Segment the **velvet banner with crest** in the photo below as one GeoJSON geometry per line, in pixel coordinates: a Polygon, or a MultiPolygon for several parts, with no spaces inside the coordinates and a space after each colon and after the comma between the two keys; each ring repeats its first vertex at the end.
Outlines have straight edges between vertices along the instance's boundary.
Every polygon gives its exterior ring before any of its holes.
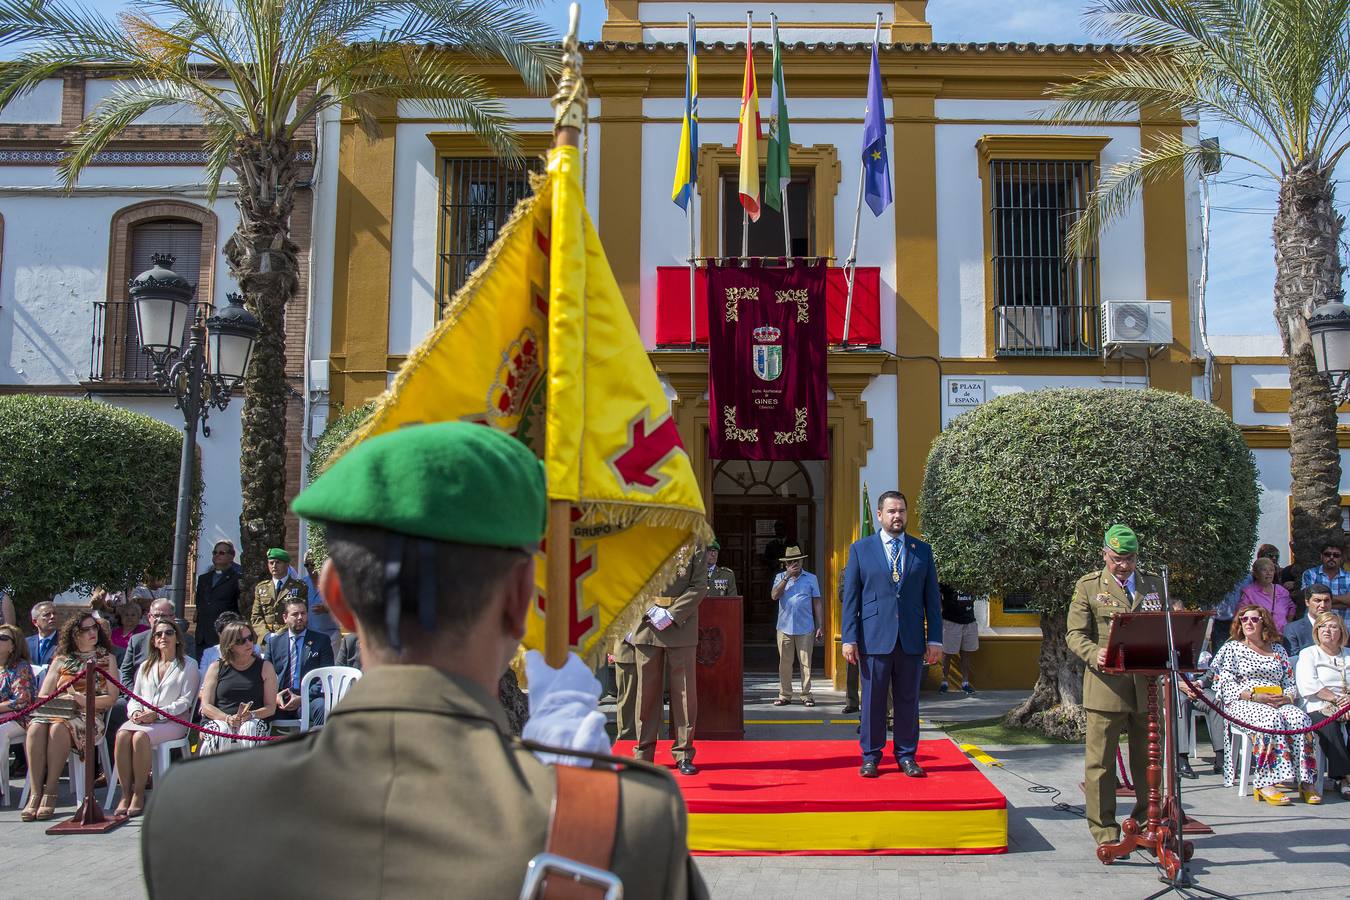
{"type": "Polygon", "coordinates": [[[710,265],[708,276],[710,371],[710,457],[717,459],[775,460],[823,459],[828,457],[827,398],[826,265],[823,260],[810,264],[800,260],[789,266],[740,266],[739,261],[710,265]]]}

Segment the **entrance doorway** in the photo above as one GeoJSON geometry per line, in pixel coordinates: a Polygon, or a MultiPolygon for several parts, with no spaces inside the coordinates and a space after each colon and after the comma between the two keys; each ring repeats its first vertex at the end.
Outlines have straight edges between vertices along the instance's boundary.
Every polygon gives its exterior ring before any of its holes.
{"type": "Polygon", "coordinates": [[[779,561],[788,546],[799,546],[809,557],[806,567],[811,571],[819,557],[822,509],[817,492],[824,481],[824,463],[791,461],[748,461],[730,460],[716,462],[713,475],[713,526],[721,546],[719,564],[732,568],[744,603],[744,666],[747,671],[776,671],[778,658],[776,643],[777,604],[770,596],[773,580],[782,567],[779,561]]]}

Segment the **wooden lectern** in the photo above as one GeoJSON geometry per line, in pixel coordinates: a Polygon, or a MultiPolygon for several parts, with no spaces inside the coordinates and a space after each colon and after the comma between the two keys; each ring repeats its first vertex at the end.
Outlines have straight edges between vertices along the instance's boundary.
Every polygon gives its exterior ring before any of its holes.
{"type": "MultiPolygon", "coordinates": [[[[1163,730],[1159,724],[1158,698],[1159,676],[1169,674],[1166,613],[1162,612],[1121,612],[1113,618],[1107,642],[1104,671],[1110,674],[1148,677],[1147,699],[1149,762],[1147,770],[1148,800],[1147,822],[1141,827],[1133,818],[1125,818],[1120,842],[1103,844],[1097,848],[1098,859],[1108,865],[1138,847],[1148,849],[1156,858],[1170,879],[1175,879],[1183,863],[1176,853],[1177,841],[1174,825],[1180,818],[1175,788],[1175,772],[1170,773],[1168,798],[1162,796],[1163,769],[1162,764],[1163,730]]],[[[1172,611],[1171,616],[1178,672],[1200,672],[1197,662],[1212,611],[1172,611]]],[[[1173,690],[1166,684],[1167,690],[1165,721],[1169,746],[1174,746],[1176,713],[1172,706],[1173,690]]],[[[1188,840],[1180,844],[1185,860],[1192,858],[1193,846],[1188,840]]]]}
{"type": "Polygon", "coordinates": [[[743,700],[743,598],[739,596],[706,596],[699,605],[699,634],[697,650],[696,683],[698,706],[696,738],[714,740],[742,740],[744,735],[743,700]]]}

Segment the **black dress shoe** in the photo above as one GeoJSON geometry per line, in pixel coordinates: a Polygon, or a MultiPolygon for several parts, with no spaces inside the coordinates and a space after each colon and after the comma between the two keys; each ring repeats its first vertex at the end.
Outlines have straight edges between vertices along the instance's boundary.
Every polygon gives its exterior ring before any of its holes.
{"type": "Polygon", "coordinates": [[[870,760],[865,760],[860,769],[860,776],[866,778],[875,778],[879,777],[878,767],[877,762],[870,760]]]}
{"type": "Polygon", "coordinates": [[[1222,774],[1224,769],[1224,755],[1222,750],[1216,753],[1212,768],[1212,774],[1222,774]]]}
{"type": "Polygon", "coordinates": [[[861,710],[859,706],[850,704],[845,706],[841,711],[841,714],[850,714],[857,713],[861,710]]]}
{"type": "Polygon", "coordinates": [[[927,776],[925,772],[913,759],[903,759],[898,761],[899,768],[906,776],[918,778],[927,776]]]}
{"type": "Polygon", "coordinates": [[[1199,778],[1191,766],[1187,756],[1183,755],[1178,758],[1177,767],[1178,774],[1182,777],[1189,779],[1194,779],[1199,778]]]}
{"type": "Polygon", "coordinates": [[[683,759],[678,762],[677,767],[680,774],[687,776],[695,775],[698,771],[692,761],[687,759],[683,759]]]}

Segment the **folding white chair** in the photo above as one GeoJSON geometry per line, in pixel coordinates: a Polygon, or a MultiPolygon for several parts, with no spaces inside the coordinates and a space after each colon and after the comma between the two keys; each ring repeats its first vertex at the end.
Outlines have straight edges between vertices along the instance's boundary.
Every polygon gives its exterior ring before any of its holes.
{"type": "MultiPolygon", "coordinates": [[[[154,748],[151,767],[151,773],[154,778],[162,778],[167,771],[171,764],[171,751],[175,749],[181,749],[185,755],[189,752],[190,736],[185,736],[179,739],[163,742],[154,748]]],[[[115,765],[115,763],[108,777],[111,779],[106,804],[111,804],[116,794],[116,789],[120,786],[115,765]]]]}
{"type": "MultiPolygon", "coordinates": [[[[84,780],[85,766],[73,749],[69,754],[66,769],[68,774],[75,803],[77,806],[83,801],[85,788],[84,780]]],[[[97,752],[104,771],[108,776],[108,786],[104,806],[111,805],[117,785],[116,775],[105,741],[97,741],[97,752]]],[[[20,807],[26,806],[32,791],[31,775],[25,779],[25,785],[20,800],[20,807]]]]}
{"type": "MultiPolygon", "coordinates": [[[[1238,797],[1247,796],[1248,778],[1252,767],[1253,749],[1253,733],[1230,723],[1229,728],[1235,740],[1240,738],[1240,745],[1237,762],[1238,782],[1238,797]]],[[[1303,737],[1314,743],[1317,776],[1314,785],[1314,789],[1320,796],[1324,787],[1324,772],[1326,765],[1320,742],[1314,734],[1308,734],[1303,737]]]]}
{"type": "Polygon", "coordinates": [[[15,746],[22,746],[27,734],[22,730],[17,730],[6,739],[3,750],[3,754],[0,754],[0,806],[7,806],[10,801],[9,773],[11,752],[15,746]]]}
{"type": "Polygon", "coordinates": [[[313,682],[318,682],[322,688],[325,718],[329,715],[336,704],[340,701],[352,684],[362,676],[361,670],[345,666],[330,666],[313,670],[303,677],[300,691],[302,700],[299,726],[301,731],[310,731],[310,689],[313,682]]]}

